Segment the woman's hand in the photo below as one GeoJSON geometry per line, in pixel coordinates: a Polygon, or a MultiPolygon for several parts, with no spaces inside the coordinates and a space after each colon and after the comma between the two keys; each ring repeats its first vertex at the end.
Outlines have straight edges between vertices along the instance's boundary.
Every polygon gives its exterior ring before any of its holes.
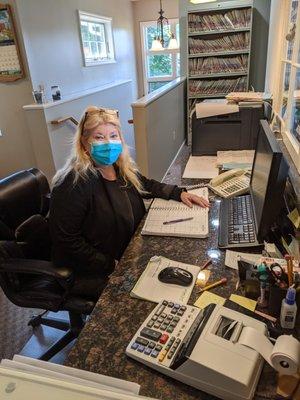
{"type": "Polygon", "coordinates": [[[192,207],[193,205],[194,204],[199,205],[199,206],[204,208],[206,207],[210,207],[210,203],[204,198],[202,196],[198,196],[194,194],[186,192],[182,192],[180,198],[181,196],[181,201],[189,207],[192,207]]]}

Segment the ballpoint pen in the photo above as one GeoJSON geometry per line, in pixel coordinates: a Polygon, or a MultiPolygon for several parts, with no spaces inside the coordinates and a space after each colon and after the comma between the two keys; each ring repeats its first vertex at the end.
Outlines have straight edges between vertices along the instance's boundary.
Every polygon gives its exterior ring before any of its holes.
{"type": "Polygon", "coordinates": [[[164,226],[165,225],[176,223],[187,221],[194,219],[192,218],[194,217],[190,217],[188,218],[184,218],[175,220],[167,221],[163,222],[164,226]]]}
{"type": "Polygon", "coordinates": [[[205,268],[209,266],[212,262],[212,259],[210,258],[200,267],[200,271],[204,270],[205,268]]]}

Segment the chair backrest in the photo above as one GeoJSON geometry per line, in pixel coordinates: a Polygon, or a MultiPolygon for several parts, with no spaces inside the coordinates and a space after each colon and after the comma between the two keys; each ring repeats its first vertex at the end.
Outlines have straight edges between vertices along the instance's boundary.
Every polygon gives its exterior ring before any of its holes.
{"type": "Polygon", "coordinates": [[[37,169],[31,168],[32,169],[20,171],[1,180],[0,181],[0,220],[6,227],[14,232],[18,226],[33,215],[39,214],[43,216],[47,214],[49,209],[50,189],[47,179],[43,173],[37,169]]]}

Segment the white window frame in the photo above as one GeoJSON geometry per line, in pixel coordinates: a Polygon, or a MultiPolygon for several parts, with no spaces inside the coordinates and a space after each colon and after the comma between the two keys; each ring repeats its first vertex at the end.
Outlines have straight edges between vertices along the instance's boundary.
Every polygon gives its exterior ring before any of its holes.
{"type": "Polygon", "coordinates": [[[112,18],[90,13],[84,11],[78,10],[79,27],[81,48],[84,62],[84,66],[88,67],[91,66],[95,66],[105,64],[110,64],[116,62],[115,58],[114,43],[113,37],[112,18]],[[85,21],[98,23],[104,25],[105,39],[106,46],[108,57],[106,58],[100,58],[92,60],[85,57],[83,41],[82,33],[81,28],[81,21],[85,21]]]}
{"type": "MultiPolygon", "coordinates": [[[[177,49],[165,49],[156,51],[152,51],[147,48],[145,29],[152,26],[157,26],[157,21],[147,21],[145,22],[140,22],[140,31],[141,43],[142,55],[143,73],[143,77],[144,93],[146,96],[149,92],[149,83],[154,82],[172,81],[178,77],[177,72],[177,54],[180,54],[180,47],[177,49]],[[148,69],[147,60],[148,56],[153,55],[169,55],[170,53],[172,56],[172,75],[157,77],[148,77],[148,69]]],[[[178,42],[180,41],[176,34],[176,26],[179,22],[179,19],[169,19],[171,33],[174,33],[178,42]]]]}
{"type": "Polygon", "coordinates": [[[291,132],[291,129],[293,125],[292,116],[293,99],[296,81],[296,75],[297,69],[300,73],[300,65],[298,62],[298,56],[300,49],[300,23],[298,22],[300,18],[300,0],[298,3],[297,19],[295,36],[291,61],[286,59],[288,43],[285,37],[289,28],[290,15],[292,0],[284,0],[283,7],[284,19],[285,23],[282,32],[282,43],[280,65],[281,63],[280,74],[280,86],[277,98],[274,99],[274,108],[281,123],[282,128],[281,130],[284,143],[300,175],[300,143],[291,132]],[[284,94],[285,67],[288,63],[291,67],[291,71],[289,79],[289,85],[287,97],[286,116],[283,120],[280,115],[284,94]]]}

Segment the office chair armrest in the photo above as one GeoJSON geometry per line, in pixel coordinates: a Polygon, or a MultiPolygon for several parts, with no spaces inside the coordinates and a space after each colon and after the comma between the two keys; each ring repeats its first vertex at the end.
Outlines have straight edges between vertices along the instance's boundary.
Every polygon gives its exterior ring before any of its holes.
{"type": "Polygon", "coordinates": [[[52,277],[60,282],[71,283],[73,279],[73,273],[72,269],[68,268],[57,267],[52,263],[48,261],[28,259],[22,259],[13,258],[9,259],[0,261],[0,270],[7,272],[15,273],[32,274],[44,275],[52,277]]]}

